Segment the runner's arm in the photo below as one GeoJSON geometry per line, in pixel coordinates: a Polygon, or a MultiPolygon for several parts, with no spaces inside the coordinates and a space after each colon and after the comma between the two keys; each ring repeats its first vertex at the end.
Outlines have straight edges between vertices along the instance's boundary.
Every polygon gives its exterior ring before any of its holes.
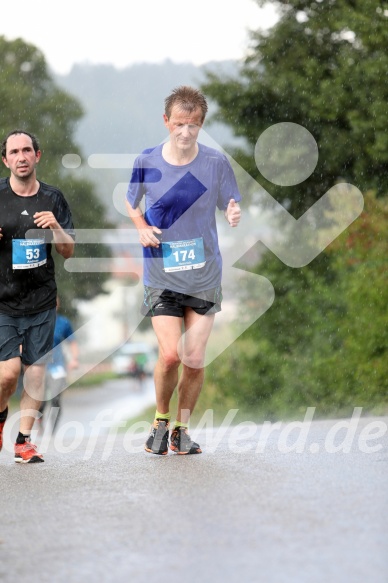
{"type": "Polygon", "coordinates": [[[129,216],[133,222],[138,232],[139,236],[139,241],[143,247],[159,247],[160,241],[155,235],[155,233],[160,235],[163,232],[157,227],[148,225],[140,208],[133,208],[131,204],[126,200],[126,205],[129,216]]]}
{"type": "Polygon", "coordinates": [[[57,251],[60,255],[66,259],[72,257],[74,250],[74,239],[68,234],[65,231],[58,222],[51,211],[42,211],[34,214],[34,221],[37,227],[45,229],[50,228],[52,231],[54,244],[57,251]]]}
{"type": "Polygon", "coordinates": [[[71,340],[69,343],[69,349],[71,358],[70,359],[67,364],[68,368],[72,370],[73,369],[78,368],[79,358],[79,349],[78,344],[76,340],[71,340]]]}
{"type": "Polygon", "coordinates": [[[241,210],[239,204],[234,200],[236,199],[231,199],[229,202],[228,206],[224,212],[226,218],[230,225],[230,226],[235,227],[237,226],[241,218],[241,210]]]}

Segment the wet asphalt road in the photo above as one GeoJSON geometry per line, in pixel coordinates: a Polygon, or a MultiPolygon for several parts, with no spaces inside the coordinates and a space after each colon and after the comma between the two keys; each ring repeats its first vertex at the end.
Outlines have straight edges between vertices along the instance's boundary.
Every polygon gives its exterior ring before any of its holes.
{"type": "Polygon", "coordinates": [[[117,432],[114,425],[121,422],[132,402],[133,410],[152,399],[152,386],[134,400],[121,381],[86,394],[67,391],[64,400],[64,415],[55,440],[38,437],[45,453],[45,463],[30,465],[15,465],[10,444],[13,430],[9,428],[5,446],[0,456],[1,520],[0,543],[0,580],[5,583],[17,581],[61,583],[150,581],[221,582],[259,581],[266,583],[387,583],[388,579],[388,432],[388,418],[354,418],[353,422],[315,421],[298,426],[288,424],[260,426],[251,423],[243,426],[212,428],[211,424],[193,431],[205,453],[197,456],[155,456],[142,451],[147,424],[139,424],[124,432],[117,432]]]}

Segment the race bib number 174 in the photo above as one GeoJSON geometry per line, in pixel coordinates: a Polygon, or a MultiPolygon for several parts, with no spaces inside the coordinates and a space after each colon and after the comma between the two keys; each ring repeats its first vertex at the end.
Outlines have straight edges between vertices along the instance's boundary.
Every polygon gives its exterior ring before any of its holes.
{"type": "Polygon", "coordinates": [[[206,263],[204,255],[204,247],[202,238],[196,238],[196,239],[168,242],[163,242],[162,245],[164,268],[165,272],[171,272],[202,268],[206,263]]]}

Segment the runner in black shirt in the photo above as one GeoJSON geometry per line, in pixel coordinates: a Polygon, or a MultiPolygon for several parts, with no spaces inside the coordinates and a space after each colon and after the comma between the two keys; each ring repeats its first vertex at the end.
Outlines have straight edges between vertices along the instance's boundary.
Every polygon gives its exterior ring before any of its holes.
{"type": "Polygon", "coordinates": [[[51,242],[55,245],[57,252],[65,258],[72,257],[74,249],[74,230],[70,209],[60,190],[36,180],[36,167],[42,155],[36,137],[23,130],[15,130],[6,137],[2,144],[2,160],[10,172],[10,178],[0,179],[0,450],[2,446],[2,434],[8,411],[8,400],[15,391],[22,363],[25,367],[24,386],[20,403],[21,415],[19,432],[15,446],[15,461],[23,463],[43,462],[43,457],[29,440],[43,395],[45,363],[52,347],[56,313],[56,289],[54,263],[51,252],[51,242]]]}

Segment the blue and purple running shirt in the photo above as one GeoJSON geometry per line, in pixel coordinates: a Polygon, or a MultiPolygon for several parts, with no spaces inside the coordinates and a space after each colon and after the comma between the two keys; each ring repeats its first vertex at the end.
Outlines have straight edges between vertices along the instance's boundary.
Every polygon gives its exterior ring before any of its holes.
{"type": "Polygon", "coordinates": [[[145,208],[144,217],[149,226],[155,226],[162,230],[161,245],[157,248],[143,248],[144,266],[143,284],[158,289],[167,289],[181,293],[188,294],[215,288],[221,284],[222,270],[222,260],[219,248],[216,223],[216,208],[224,212],[232,198],[239,202],[241,198],[232,168],[225,155],[216,150],[200,144],[198,153],[195,159],[187,165],[180,166],[172,165],[165,161],[162,155],[163,143],[154,148],[146,150],[136,159],[127,193],[127,201],[136,209],[145,196],[145,208]]]}

